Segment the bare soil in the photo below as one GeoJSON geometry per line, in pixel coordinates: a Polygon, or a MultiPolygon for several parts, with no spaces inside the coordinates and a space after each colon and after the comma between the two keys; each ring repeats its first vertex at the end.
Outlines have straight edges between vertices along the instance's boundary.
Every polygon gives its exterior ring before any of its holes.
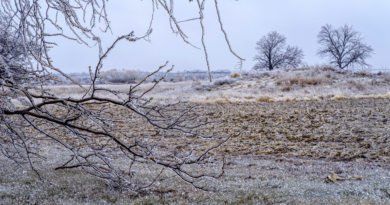
{"type": "Polygon", "coordinates": [[[382,163],[389,162],[390,158],[390,99],[354,99],[352,100],[333,100],[311,101],[243,103],[231,104],[216,104],[204,106],[204,114],[221,123],[215,125],[212,132],[221,133],[236,131],[242,131],[241,135],[229,141],[220,151],[233,155],[249,155],[254,156],[269,155],[291,157],[301,157],[319,159],[323,158],[340,161],[365,160],[369,162],[378,162],[382,163]]]}
{"type": "MultiPolygon", "coordinates": [[[[197,110],[202,116],[201,121],[216,122],[205,127],[201,127],[199,131],[207,135],[223,136],[240,133],[240,135],[233,138],[212,154],[218,155],[239,156],[247,155],[252,156],[270,156],[315,159],[324,159],[336,161],[364,161],[377,163],[380,167],[390,161],[390,99],[346,99],[341,100],[297,101],[265,102],[214,103],[210,104],[199,104],[197,110]]],[[[146,135],[157,132],[140,120],[137,120],[132,132],[141,135],[146,135]]],[[[172,145],[188,145],[188,138],[179,138],[175,136],[166,136],[167,144],[172,145]]],[[[202,146],[203,141],[192,139],[193,146],[202,146]]],[[[180,146],[175,149],[185,149],[185,146],[180,146]]]]}

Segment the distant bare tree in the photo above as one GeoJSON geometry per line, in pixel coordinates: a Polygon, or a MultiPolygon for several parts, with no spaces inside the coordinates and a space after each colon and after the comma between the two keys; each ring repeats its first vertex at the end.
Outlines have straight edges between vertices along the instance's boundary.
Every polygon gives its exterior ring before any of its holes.
{"type": "MultiPolygon", "coordinates": [[[[143,35],[137,36],[130,32],[117,38],[107,49],[103,49],[102,40],[98,35],[111,29],[106,9],[107,0],[49,0],[45,1],[31,0],[0,0],[1,38],[0,73],[0,151],[4,156],[18,164],[29,166],[42,178],[36,164],[45,159],[39,151],[48,144],[50,149],[57,145],[68,153],[68,159],[61,158],[63,164],[55,170],[80,168],[90,174],[106,181],[109,186],[137,191],[151,186],[166,168],[170,170],[183,180],[196,188],[202,188],[197,181],[206,178],[219,178],[223,173],[225,162],[222,157],[207,155],[230,139],[233,135],[215,136],[197,129],[211,123],[206,116],[201,115],[201,108],[182,102],[170,104],[160,104],[144,97],[173,69],[173,66],[147,90],[140,91],[141,84],[168,65],[168,61],[154,72],[144,78],[136,85],[129,85],[127,91],[111,89],[96,84],[102,79],[101,72],[104,61],[115,47],[124,41],[134,43],[142,39],[147,40],[152,32],[154,13],[159,8],[166,12],[173,32],[180,36],[182,40],[191,45],[180,24],[192,20],[201,20],[202,42],[205,49],[203,21],[204,0],[197,0],[200,15],[196,18],[180,21],[174,15],[174,0],[150,0],[152,13],[150,25],[143,35]],[[50,55],[50,48],[57,45],[54,37],[60,37],[89,46],[97,43],[98,57],[93,67],[89,68],[91,84],[85,87],[79,84],[57,67],[50,55]],[[53,71],[59,73],[85,90],[84,96],[76,98],[69,97],[63,98],[57,96],[44,86],[48,81],[57,81],[53,71]],[[160,169],[153,179],[134,177],[137,165],[156,166],[160,169]],[[47,27],[57,28],[55,33],[47,27]],[[196,143],[196,139],[199,143],[186,144],[189,140],[196,143]],[[12,69],[15,64],[20,69],[12,69]],[[221,171],[215,172],[217,165],[221,171]],[[219,158],[221,163],[214,163],[219,158]]],[[[220,20],[220,13],[215,0],[216,11],[220,20]]],[[[220,21],[221,28],[225,35],[227,44],[230,46],[220,21]]]]}
{"type": "Polygon", "coordinates": [[[256,50],[258,51],[258,55],[255,56],[254,59],[258,63],[253,67],[256,69],[268,68],[269,70],[273,70],[274,68],[287,67],[297,67],[301,63],[304,56],[303,51],[299,47],[293,46],[286,46],[286,38],[282,35],[274,31],[269,33],[265,36],[260,39],[257,43],[256,50]]]}
{"type": "Polygon", "coordinates": [[[371,67],[366,61],[367,58],[370,58],[373,52],[373,48],[367,44],[363,43],[363,38],[360,33],[354,30],[352,26],[345,25],[335,30],[331,25],[327,24],[321,28],[321,30],[317,37],[320,47],[317,53],[320,57],[329,59],[329,63],[334,65],[341,69],[348,67],[358,66],[365,67],[371,67]]]}

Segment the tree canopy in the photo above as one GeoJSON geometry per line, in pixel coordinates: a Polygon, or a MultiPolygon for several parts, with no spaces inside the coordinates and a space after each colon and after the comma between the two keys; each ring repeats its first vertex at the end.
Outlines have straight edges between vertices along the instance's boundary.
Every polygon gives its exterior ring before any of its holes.
{"type": "Polygon", "coordinates": [[[258,53],[253,59],[257,62],[253,69],[259,69],[266,68],[272,70],[276,68],[287,67],[297,67],[301,63],[304,56],[302,49],[296,46],[286,46],[286,37],[282,35],[275,31],[273,31],[262,37],[256,44],[256,49],[258,53]]]}

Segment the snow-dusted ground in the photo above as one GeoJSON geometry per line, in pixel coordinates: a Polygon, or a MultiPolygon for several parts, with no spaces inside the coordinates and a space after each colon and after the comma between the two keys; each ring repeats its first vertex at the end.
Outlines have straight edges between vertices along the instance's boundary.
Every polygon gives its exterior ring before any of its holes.
{"type": "MultiPolygon", "coordinates": [[[[381,165],[359,161],[347,162],[336,162],[325,160],[299,159],[279,157],[263,157],[237,156],[228,158],[225,175],[220,180],[206,180],[199,183],[212,189],[208,192],[195,189],[178,178],[169,170],[165,171],[156,184],[147,190],[136,195],[134,193],[109,190],[104,181],[95,178],[77,169],[54,171],[55,164],[50,160],[44,163],[39,169],[45,178],[44,182],[39,181],[35,173],[24,168],[19,167],[3,158],[0,159],[0,204],[149,204],[267,204],[390,204],[390,178],[389,165],[381,165]],[[329,175],[329,171],[334,171],[340,176],[363,176],[369,178],[365,180],[355,180],[341,181],[335,184],[326,182],[325,178],[329,175]]],[[[60,150],[53,150],[50,155],[57,159],[63,157],[64,153],[60,150]]],[[[145,169],[144,177],[153,174],[159,170],[145,169]]]]}
{"type": "MultiPolygon", "coordinates": [[[[160,102],[187,101],[201,103],[211,103],[225,101],[237,102],[258,101],[293,101],[350,98],[390,98],[390,73],[373,73],[366,71],[356,71],[340,70],[323,66],[316,66],[311,68],[287,70],[261,71],[252,71],[242,73],[242,77],[235,78],[229,77],[214,79],[212,83],[208,81],[163,82],[161,82],[150,92],[145,97],[152,98],[160,102]]],[[[60,85],[47,87],[53,92],[57,94],[61,97],[70,97],[78,98],[82,97],[85,91],[78,86],[60,85]]],[[[131,85],[99,85],[104,87],[127,92],[131,85]]],[[[152,87],[153,83],[147,83],[140,86],[139,94],[152,87]]]]}

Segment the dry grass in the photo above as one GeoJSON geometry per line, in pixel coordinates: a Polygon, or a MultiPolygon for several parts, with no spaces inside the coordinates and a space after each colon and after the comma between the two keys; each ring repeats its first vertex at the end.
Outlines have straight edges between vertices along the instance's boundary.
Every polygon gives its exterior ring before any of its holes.
{"type": "Polygon", "coordinates": [[[241,77],[241,74],[239,73],[232,73],[229,75],[233,78],[237,78],[241,77]]]}
{"type": "MultiPolygon", "coordinates": [[[[340,70],[327,66],[314,66],[309,69],[279,70],[263,72],[253,71],[243,73],[242,77],[238,78],[233,78],[229,77],[217,79],[212,83],[205,81],[181,82],[162,82],[151,92],[146,95],[160,102],[185,101],[209,103],[225,101],[234,102],[254,102],[266,96],[270,96],[275,101],[298,101],[324,99],[331,99],[339,94],[348,98],[371,98],[386,97],[390,89],[390,73],[386,73],[374,74],[366,72],[355,72],[340,70]]],[[[47,87],[60,96],[65,97],[71,96],[76,98],[81,97],[84,91],[80,88],[76,86],[51,86],[47,87]]],[[[128,91],[130,85],[99,85],[115,90],[128,91]]],[[[152,82],[141,86],[139,93],[153,86],[152,82]]]]}
{"type": "Polygon", "coordinates": [[[272,102],[273,100],[273,98],[269,96],[259,96],[256,100],[259,102],[272,102]]]}
{"type": "Polygon", "coordinates": [[[275,84],[278,85],[292,86],[297,85],[301,86],[301,87],[314,85],[325,84],[329,84],[330,82],[329,80],[320,78],[314,79],[316,78],[306,78],[294,77],[292,78],[287,78],[279,80],[276,81],[275,84]]]}

